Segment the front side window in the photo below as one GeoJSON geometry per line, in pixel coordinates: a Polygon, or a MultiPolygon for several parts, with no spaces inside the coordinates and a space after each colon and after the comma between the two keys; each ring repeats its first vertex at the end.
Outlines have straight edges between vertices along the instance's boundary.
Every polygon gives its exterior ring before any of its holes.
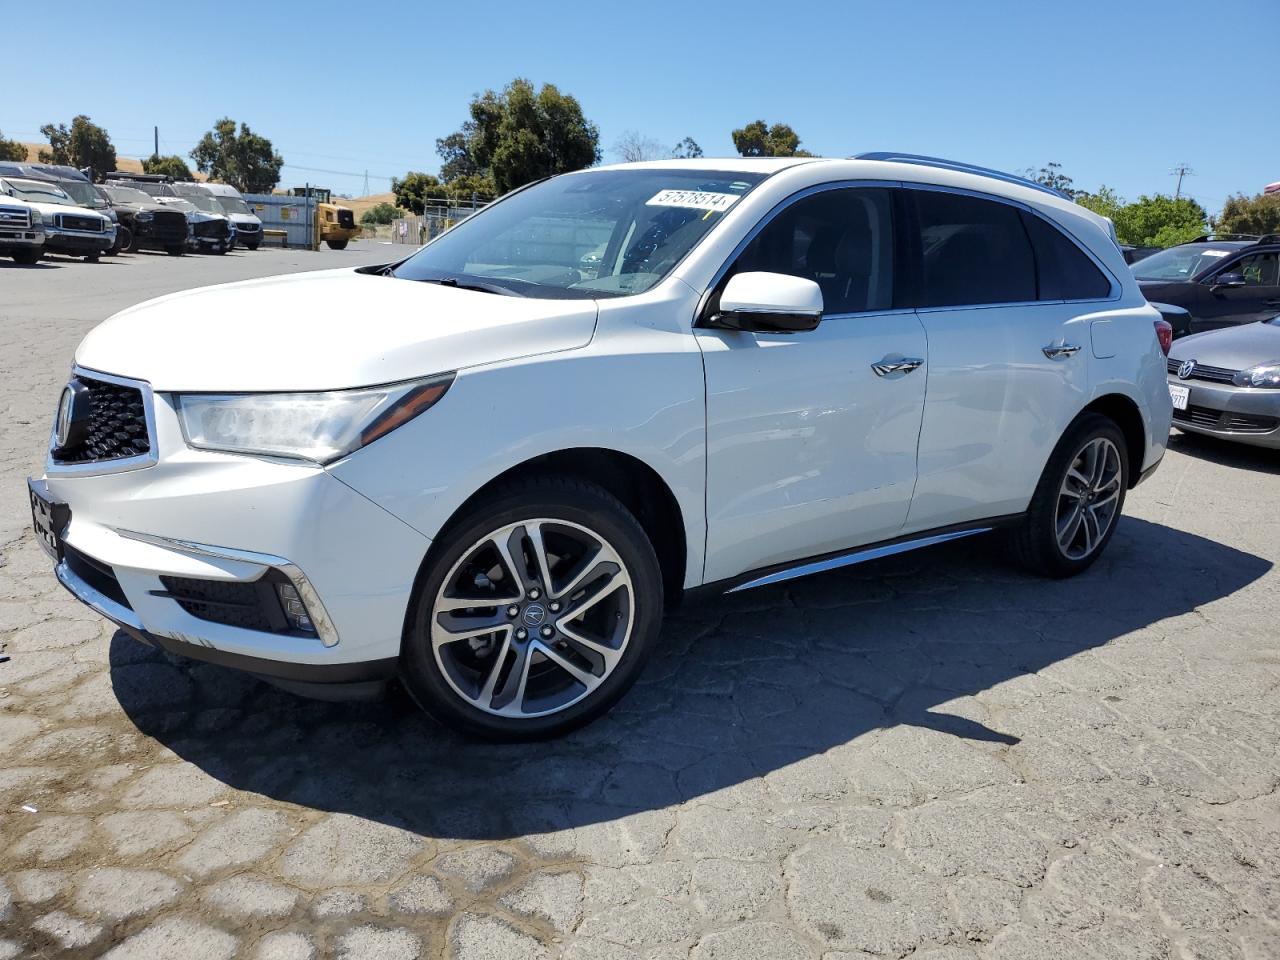
{"type": "Polygon", "coordinates": [[[845,188],[821,191],[792,203],[771,220],[741,253],[732,272],[760,271],[787,274],[815,281],[823,292],[823,312],[827,315],[890,309],[893,298],[893,216],[889,191],[870,188],[845,188]]]}
{"type": "Polygon", "coordinates": [[[929,308],[1033,301],[1038,298],[1035,259],[1018,207],[959,194],[920,190],[911,192],[915,195],[923,266],[922,305],[929,308]]]}
{"type": "Polygon", "coordinates": [[[1131,265],[1131,271],[1138,280],[1189,281],[1208,269],[1220,265],[1223,259],[1234,252],[1233,248],[1221,246],[1211,242],[1186,244],[1160,251],[1131,265]]]}
{"type": "Polygon", "coordinates": [[[1280,252],[1263,252],[1246,256],[1227,267],[1223,272],[1240,275],[1244,277],[1247,286],[1280,286],[1280,252]]]}
{"type": "Polygon", "coordinates": [[[520,191],[456,225],[390,272],[397,278],[467,286],[516,295],[555,299],[582,299],[623,296],[642,292],[659,283],[765,174],[672,168],[591,171],[557,177],[520,191]]]}

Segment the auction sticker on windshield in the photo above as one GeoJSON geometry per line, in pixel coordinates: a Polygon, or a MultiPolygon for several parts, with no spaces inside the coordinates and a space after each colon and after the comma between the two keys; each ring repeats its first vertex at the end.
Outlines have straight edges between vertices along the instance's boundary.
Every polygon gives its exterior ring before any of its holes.
{"type": "Polygon", "coordinates": [[[645,205],[677,207],[713,211],[725,211],[738,199],[739,195],[714,192],[669,189],[661,191],[647,201],[645,205]]]}

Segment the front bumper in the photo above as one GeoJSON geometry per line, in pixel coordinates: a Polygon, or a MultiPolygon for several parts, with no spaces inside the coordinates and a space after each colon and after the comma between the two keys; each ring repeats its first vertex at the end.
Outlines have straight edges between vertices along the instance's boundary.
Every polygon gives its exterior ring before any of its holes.
{"type": "Polygon", "coordinates": [[[36,225],[17,229],[5,227],[0,228],[0,254],[6,254],[16,251],[42,248],[47,240],[43,225],[36,225]]]}
{"type": "Polygon", "coordinates": [[[188,449],[168,397],[146,393],[155,437],[155,460],[112,472],[94,472],[94,464],[67,468],[50,462],[42,482],[50,500],[68,505],[70,517],[61,533],[67,556],[57,567],[59,580],[81,600],[138,638],[190,656],[292,683],[350,683],[384,678],[394,671],[414,580],[431,541],[317,466],[188,449]],[[199,617],[170,592],[171,577],[241,586],[282,574],[296,585],[316,625],[317,635],[254,629],[199,617]]]}
{"type": "Polygon", "coordinates": [[[1256,446],[1280,449],[1280,390],[1245,388],[1169,376],[1169,383],[1190,389],[1187,410],[1174,410],[1173,426],[1183,431],[1217,437],[1256,446]]]}
{"type": "Polygon", "coordinates": [[[45,228],[46,238],[46,249],[52,252],[69,253],[77,255],[106,252],[114,246],[116,235],[114,226],[108,230],[100,232],[71,230],[47,224],[45,228]]]}

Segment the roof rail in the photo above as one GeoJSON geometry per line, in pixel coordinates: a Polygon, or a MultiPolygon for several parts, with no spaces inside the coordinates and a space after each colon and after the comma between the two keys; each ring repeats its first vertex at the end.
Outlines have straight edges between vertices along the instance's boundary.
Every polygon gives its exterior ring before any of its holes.
{"type": "Polygon", "coordinates": [[[980,166],[947,159],[907,153],[899,153],[891,152],[868,152],[855,155],[849,159],[897,162],[928,166],[974,174],[991,178],[1037,190],[1067,200],[1072,200],[1070,196],[1063,192],[1034,180],[1017,175],[980,166]]]}
{"type": "Polygon", "coordinates": [[[1258,242],[1261,244],[1271,244],[1280,243],[1280,233],[1273,233],[1271,234],[1267,234],[1260,237],[1258,242]]]}
{"type": "Polygon", "coordinates": [[[1225,233],[1211,233],[1199,236],[1190,242],[1238,241],[1261,241],[1263,238],[1253,234],[1225,233]]]}

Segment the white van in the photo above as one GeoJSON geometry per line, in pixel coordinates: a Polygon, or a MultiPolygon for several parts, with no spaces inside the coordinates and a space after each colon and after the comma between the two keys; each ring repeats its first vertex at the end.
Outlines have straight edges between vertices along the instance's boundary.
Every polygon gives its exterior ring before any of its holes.
{"type": "Polygon", "coordinates": [[[217,199],[235,224],[239,242],[251,250],[256,250],[262,241],[262,221],[253,214],[238,190],[233,186],[226,184],[206,182],[201,185],[217,199]]]}

